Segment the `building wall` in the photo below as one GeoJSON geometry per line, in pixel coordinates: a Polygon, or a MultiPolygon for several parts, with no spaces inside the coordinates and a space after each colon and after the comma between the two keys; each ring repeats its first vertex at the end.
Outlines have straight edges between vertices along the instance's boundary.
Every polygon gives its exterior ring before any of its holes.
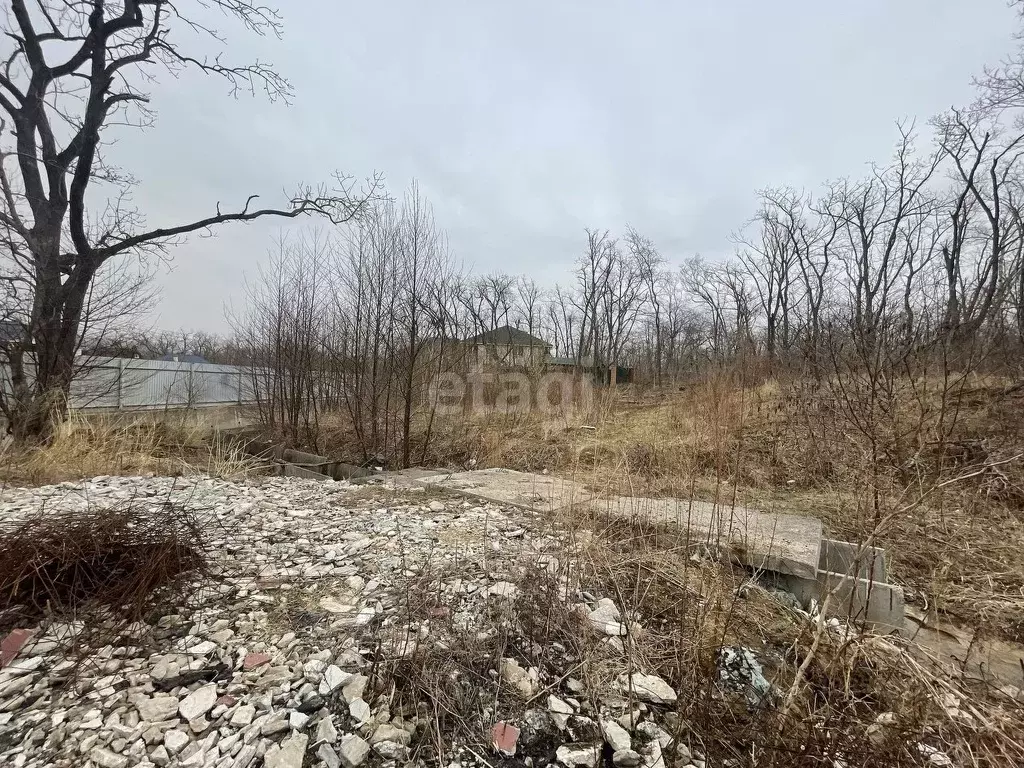
{"type": "Polygon", "coordinates": [[[479,372],[504,368],[536,368],[544,365],[548,357],[548,347],[533,345],[485,344],[477,344],[469,358],[468,367],[470,371],[479,372]]]}

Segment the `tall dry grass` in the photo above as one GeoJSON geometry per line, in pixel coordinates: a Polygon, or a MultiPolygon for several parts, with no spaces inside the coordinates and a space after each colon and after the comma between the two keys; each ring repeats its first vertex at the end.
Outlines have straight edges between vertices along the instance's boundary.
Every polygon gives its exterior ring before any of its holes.
{"type": "MultiPolygon", "coordinates": [[[[894,579],[908,589],[913,604],[934,617],[957,621],[991,635],[1024,643],[1024,499],[1024,469],[1017,457],[1024,448],[1024,397],[1004,397],[1002,382],[972,374],[954,383],[938,378],[894,381],[887,393],[886,410],[846,384],[845,394],[825,381],[760,379],[749,384],[743,370],[722,370],[675,391],[644,391],[630,386],[600,391],[590,404],[548,414],[491,411],[433,418],[429,443],[421,427],[412,454],[425,465],[458,468],[502,467],[570,476],[601,492],[639,496],[695,498],[725,504],[812,515],[823,519],[828,534],[857,543],[872,535],[888,551],[894,579]],[[876,408],[871,420],[873,451],[857,408],[876,408]],[[918,497],[911,513],[892,514],[918,497]]],[[[326,451],[342,457],[348,442],[340,425],[326,451]]]]}
{"type": "Polygon", "coordinates": [[[85,416],[73,411],[54,431],[51,440],[47,444],[22,448],[9,446],[0,457],[0,476],[6,482],[37,485],[105,475],[161,475],[174,476],[200,474],[230,478],[242,477],[260,470],[258,463],[238,447],[223,440],[200,418],[182,418],[166,421],[143,418],[135,419],[112,416],[85,416]]]}

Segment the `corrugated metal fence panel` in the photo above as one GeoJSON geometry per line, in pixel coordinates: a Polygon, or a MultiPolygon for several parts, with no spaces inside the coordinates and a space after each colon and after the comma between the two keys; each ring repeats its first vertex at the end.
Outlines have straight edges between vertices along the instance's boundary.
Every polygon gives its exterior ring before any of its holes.
{"type": "MultiPolygon", "coordinates": [[[[253,383],[254,373],[264,377],[264,372],[245,367],[213,364],[110,358],[91,360],[73,382],[71,389],[71,407],[79,409],[101,408],[148,409],[254,403],[253,383]]],[[[3,369],[0,373],[0,385],[9,390],[9,374],[3,369]]]]}

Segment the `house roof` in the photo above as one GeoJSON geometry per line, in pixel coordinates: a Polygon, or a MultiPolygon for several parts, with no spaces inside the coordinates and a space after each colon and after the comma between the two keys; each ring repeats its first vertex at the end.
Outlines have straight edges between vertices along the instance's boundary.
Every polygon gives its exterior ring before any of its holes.
{"type": "Polygon", "coordinates": [[[547,348],[551,346],[549,343],[524,331],[506,325],[477,335],[467,339],[466,343],[483,344],[492,344],[514,346],[539,346],[547,348]]]}
{"type": "Polygon", "coordinates": [[[157,359],[160,361],[193,364],[205,364],[209,362],[206,359],[198,355],[186,354],[166,354],[157,359]]]}

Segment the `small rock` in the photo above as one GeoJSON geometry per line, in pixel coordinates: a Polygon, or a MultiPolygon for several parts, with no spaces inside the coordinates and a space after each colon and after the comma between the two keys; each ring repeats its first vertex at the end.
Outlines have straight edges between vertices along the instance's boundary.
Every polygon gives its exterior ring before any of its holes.
{"type": "Polygon", "coordinates": [[[266,653],[250,653],[245,656],[243,663],[243,670],[248,671],[269,663],[271,660],[271,655],[266,653]]]}
{"type": "Polygon", "coordinates": [[[268,749],[264,758],[264,768],[302,768],[308,737],[301,733],[294,733],[282,742],[280,746],[274,745],[268,749]]]}
{"type": "Polygon", "coordinates": [[[501,661],[500,670],[501,679],[516,691],[524,699],[531,699],[537,693],[537,684],[533,677],[512,658],[506,658],[501,661]]]}
{"type": "Polygon", "coordinates": [[[572,715],[575,711],[571,705],[559,698],[553,695],[548,695],[548,708],[550,712],[561,714],[572,715]]]}
{"type": "Polygon", "coordinates": [[[369,705],[361,698],[357,698],[352,700],[349,705],[349,709],[350,715],[357,725],[361,725],[365,723],[370,719],[371,713],[369,705]]]}
{"type": "Polygon", "coordinates": [[[341,764],[340,758],[334,750],[327,743],[321,743],[316,754],[324,763],[329,768],[340,768],[341,764]]]}
{"type": "Polygon", "coordinates": [[[437,500],[432,500],[429,504],[429,510],[436,513],[439,512],[443,512],[445,509],[445,505],[441,502],[437,500]]]}
{"type": "Polygon", "coordinates": [[[329,714],[319,720],[316,732],[316,742],[324,742],[332,744],[336,742],[338,738],[338,733],[333,723],[333,719],[329,714]]]}
{"type": "Polygon", "coordinates": [[[189,694],[179,702],[178,711],[182,718],[187,721],[191,721],[206,714],[215,705],[217,697],[217,684],[210,683],[199,688],[189,694]]]}
{"type": "Polygon", "coordinates": [[[632,750],[632,741],[629,732],[613,720],[605,719],[601,721],[601,727],[605,740],[614,752],[626,752],[632,750]]]}
{"type": "Polygon", "coordinates": [[[405,760],[408,756],[408,747],[393,741],[384,741],[373,744],[373,750],[379,755],[387,760],[405,760]]]}
{"type": "Polygon", "coordinates": [[[324,677],[319,686],[319,691],[323,696],[331,693],[338,688],[346,684],[352,679],[353,674],[342,671],[337,665],[330,665],[325,669],[324,677]]]}
{"type": "Polygon", "coordinates": [[[307,715],[297,711],[291,711],[288,718],[289,726],[294,730],[303,730],[311,718],[307,715]]]}
{"type": "Polygon", "coordinates": [[[350,703],[357,698],[361,698],[369,681],[367,676],[356,674],[350,675],[348,680],[344,685],[342,689],[342,694],[346,702],[350,703]]]}
{"type": "Polygon", "coordinates": [[[342,764],[349,768],[356,768],[364,762],[369,754],[370,750],[370,746],[365,740],[354,734],[346,734],[340,741],[338,749],[338,754],[342,764]]]}
{"type": "Polygon", "coordinates": [[[179,708],[179,701],[175,696],[140,697],[134,702],[142,720],[148,722],[157,722],[176,719],[179,708]]]}
{"type": "Polygon", "coordinates": [[[395,726],[389,723],[385,723],[378,726],[374,731],[370,739],[370,743],[375,745],[381,742],[388,741],[396,742],[404,746],[408,746],[411,742],[412,735],[406,730],[395,726]]]}
{"type": "Polygon", "coordinates": [[[674,689],[660,677],[652,674],[634,673],[629,680],[629,685],[623,685],[624,694],[631,691],[640,700],[656,704],[671,704],[677,700],[677,695],[674,689]]]}
{"type": "Polygon", "coordinates": [[[190,737],[185,733],[178,729],[170,729],[164,733],[164,746],[171,755],[177,755],[190,741],[190,737]]]}
{"type": "Polygon", "coordinates": [[[151,761],[156,765],[162,767],[168,765],[171,759],[168,750],[163,745],[159,745],[150,752],[149,756],[151,761]]]}
{"type": "Polygon", "coordinates": [[[101,768],[127,768],[129,761],[127,757],[118,754],[108,749],[100,747],[95,747],[89,751],[89,759],[101,768]]]}
{"type": "Polygon", "coordinates": [[[239,727],[243,727],[249,725],[253,720],[255,716],[255,707],[251,705],[241,705],[233,712],[229,722],[232,726],[239,727]]]}
{"type": "Polygon", "coordinates": [[[642,759],[642,755],[630,749],[613,752],[612,759],[613,764],[622,768],[633,768],[641,763],[642,759]]]}
{"type": "Polygon", "coordinates": [[[591,744],[568,744],[557,747],[556,756],[557,761],[568,768],[579,766],[586,768],[592,768],[596,765],[601,751],[598,746],[591,744]]]}
{"type": "Polygon", "coordinates": [[[261,734],[265,736],[269,736],[289,730],[289,723],[287,717],[281,714],[271,718],[263,723],[261,729],[261,734]]]}

